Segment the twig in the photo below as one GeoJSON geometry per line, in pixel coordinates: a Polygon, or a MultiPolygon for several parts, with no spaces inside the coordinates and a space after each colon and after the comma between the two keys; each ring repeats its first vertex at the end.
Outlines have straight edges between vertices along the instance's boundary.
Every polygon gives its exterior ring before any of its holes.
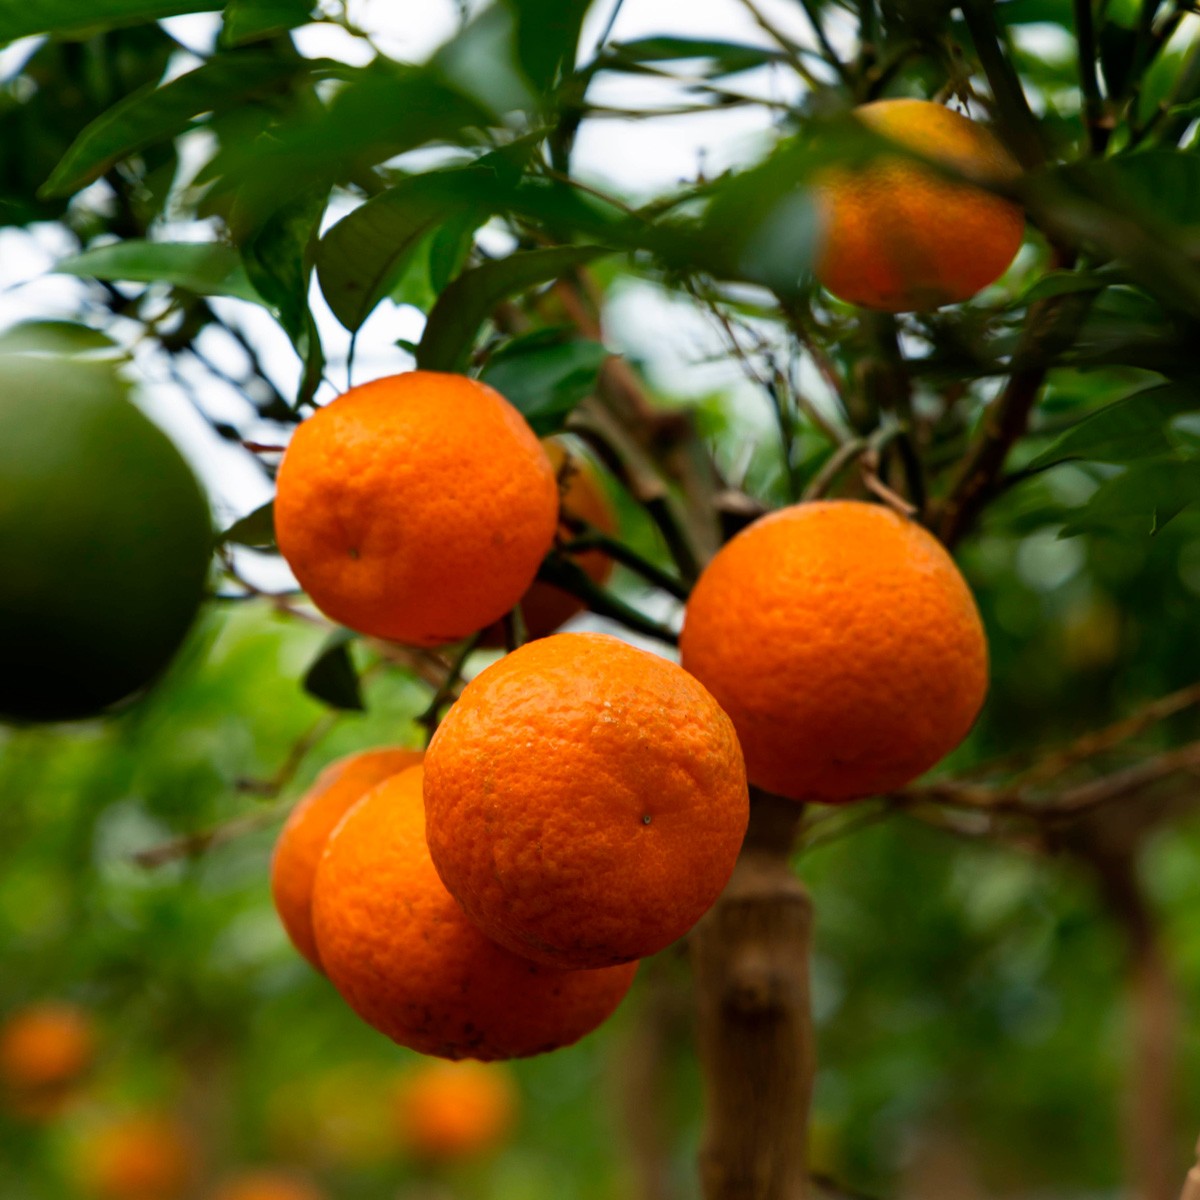
{"type": "Polygon", "coordinates": [[[625,0],[616,0],[610,12],[604,28],[597,44],[597,53],[603,50],[610,40],[625,0]]]}
{"type": "Polygon", "coordinates": [[[1098,156],[1104,153],[1111,130],[1111,124],[1106,121],[1097,72],[1095,33],[1091,0],[1073,0],[1074,17],[1081,90],[1084,100],[1084,117],[1091,153],[1098,156]]]}
{"type": "Polygon", "coordinates": [[[868,450],[867,439],[855,438],[836,447],[802,493],[801,501],[810,501],[819,499],[825,496],[843,470],[868,450]]]}
{"type": "MultiPolygon", "coordinates": [[[[788,322],[789,327],[797,343],[808,355],[831,393],[841,406],[844,416],[846,405],[846,385],[833,362],[809,327],[807,316],[799,305],[789,299],[779,297],[780,307],[788,322]]],[[[798,390],[796,399],[804,412],[831,441],[843,442],[852,438],[854,433],[847,429],[839,429],[828,422],[798,390]]]]}
{"type": "Polygon", "coordinates": [[[235,784],[238,791],[266,797],[275,797],[290,784],[306,756],[336,726],[342,715],[337,712],[327,712],[318,717],[310,726],[293,744],[277,771],[266,779],[239,778],[235,784]]]}
{"type": "Polygon", "coordinates": [[[138,852],[131,856],[131,861],[139,867],[151,869],[185,858],[193,858],[246,835],[269,827],[286,816],[292,807],[290,802],[275,805],[240,817],[208,830],[182,836],[138,852]]]}
{"type": "Polygon", "coordinates": [[[414,721],[425,729],[427,743],[431,741],[441,721],[443,707],[454,698],[462,679],[463,671],[470,656],[478,647],[484,635],[481,631],[466,641],[452,661],[448,672],[436,690],[427,708],[414,721]]]}
{"type": "Polygon", "coordinates": [[[1007,385],[986,412],[977,439],[961,462],[944,500],[937,508],[932,523],[940,538],[951,548],[964,535],[993,494],[1012,445],[1025,433],[1053,355],[1070,343],[1093,298],[1087,294],[1078,293],[1045,298],[1034,303],[1029,310],[1007,385]]]}
{"type": "Polygon", "coordinates": [[[590,550],[600,550],[615,561],[635,572],[648,582],[680,600],[686,601],[691,591],[680,579],[644,558],[630,547],[585,521],[563,512],[561,522],[578,535],[560,546],[563,553],[574,554],[590,550]]]}
{"type": "Polygon", "coordinates": [[[918,508],[885,484],[878,474],[879,460],[878,451],[869,451],[859,459],[860,473],[865,487],[890,508],[908,518],[913,518],[919,513],[918,508]]]}
{"type": "Polygon", "coordinates": [[[993,0],[962,0],[961,9],[996,103],[1002,131],[1008,144],[1020,163],[1027,169],[1035,169],[1045,164],[1046,154],[1041,138],[1040,126],[1031,109],[1015,67],[1006,52],[1001,31],[996,21],[993,0]]]}
{"type": "MultiPolygon", "coordinates": [[[[802,58],[801,48],[772,24],[760,10],[754,0],[741,0],[742,5],[747,11],[755,22],[782,50],[793,70],[812,87],[820,87],[819,82],[808,69],[802,58]]],[[[826,59],[838,70],[840,76],[844,69],[834,56],[826,59]]],[[[818,28],[818,40],[825,45],[823,32],[818,28]]]]}
{"type": "Polygon", "coordinates": [[[1122,799],[1177,772],[1200,770],[1200,741],[1159,754],[1144,762],[1074,788],[1061,794],[1055,802],[1043,809],[1053,814],[1077,813],[1122,799]]]}
{"type": "Polygon", "coordinates": [[[1017,815],[1050,822],[1078,815],[1125,798],[1182,771],[1200,771],[1200,745],[1198,741],[1162,753],[1137,764],[1080,784],[1049,797],[1037,795],[1032,788],[1013,782],[995,786],[960,780],[946,780],[904,789],[889,796],[900,807],[929,804],[998,815],[1017,815]]]}
{"type": "Polygon", "coordinates": [[[633,631],[675,646],[678,642],[678,634],[666,626],[655,621],[598,585],[573,561],[558,554],[550,554],[543,563],[537,575],[539,581],[549,583],[583,600],[593,613],[613,619],[633,631]]]}
{"type": "Polygon", "coordinates": [[[850,76],[846,65],[842,62],[824,30],[820,11],[813,0],[801,0],[801,2],[825,61],[834,68],[844,84],[850,82],[850,76]]]}
{"type": "Polygon", "coordinates": [[[1069,745],[1032,766],[1018,776],[1018,781],[1022,786],[1031,787],[1043,784],[1082,762],[1112,748],[1175,714],[1200,703],[1200,682],[1150,702],[1133,714],[1099,730],[1091,731],[1083,735],[1069,745]]]}

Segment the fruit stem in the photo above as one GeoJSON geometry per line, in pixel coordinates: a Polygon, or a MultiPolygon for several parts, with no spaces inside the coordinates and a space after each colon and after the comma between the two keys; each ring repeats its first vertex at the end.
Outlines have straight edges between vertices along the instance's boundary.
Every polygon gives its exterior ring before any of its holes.
{"type": "Polygon", "coordinates": [[[682,580],[643,557],[630,547],[587,522],[564,514],[563,521],[576,536],[561,546],[562,552],[574,554],[589,550],[600,550],[615,561],[636,573],[648,582],[678,599],[686,601],[690,590],[682,580]]]}
{"type": "Polygon", "coordinates": [[[436,690],[427,708],[416,719],[416,723],[425,729],[427,741],[431,741],[440,723],[443,707],[452,699],[461,680],[467,660],[478,647],[483,635],[480,631],[463,644],[460,650],[453,660],[449,671],[441,684],[436,690]]]}
{"type": "Polygon", "coordinates": [[[543,563],[537,575],[538,581],[551,584],[583,600],[592,612],[615,620],[630,630],[659,640],[671,645],[678,644],[678,634],[670,628],[652,619],[598,585],[576,563],[553,552],[543,563]]]}
{"type": "Polygon", "coordinates": [[[712,909],[694,930],[690,942],[697,1001],[699,1051],[705,1085],[707,1117],[699,1160],[705,1200],[804,1200],[808,1192],[807,1131],[814,1065],[809,973],[812,914],[808,893],[790,868],[790,853],[803,813],[803,805],[752,788],[750,827],[731,881],[712,909]]]}

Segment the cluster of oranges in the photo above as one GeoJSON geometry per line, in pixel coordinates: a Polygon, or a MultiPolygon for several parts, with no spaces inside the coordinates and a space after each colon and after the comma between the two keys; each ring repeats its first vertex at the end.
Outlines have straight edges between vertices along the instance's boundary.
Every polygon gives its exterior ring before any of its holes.
{"type": "MultiPolygon", "coordinates": [[[[579,491],[560,496],[562,449],[553,460],[514,407],[485,384],[463,376],[417,371],[354,388],[301,424],[280,466],[275,515],[278,546],[313,601],[329,617],[367,635],[430,648],[474,636],[496,645],[496,622],[522,604],[533,638],[468,682],[423,755],[404,750],[373,750],[333,766],[287,821],[273,863],[273,896],[293,942],[366,1021],[407,1047],[448,1058],[494,1059],[538,1053],[574,1041],[608,1017],[630,984],[637,961],[687,933],[730,879],[748,820],[748,783],[797,801],[837,803],[902,787],[936,763],[967,735],[987,688],[987,641],[971,594],[948,554],[925,529],[885,507],[854,501],[802,503],[762,518],[725,545],[703,572],[687,604],[678,665],[605,635],[553,632],[575,610],[569,596],[540,604],[535,579],[543,559],[578,521],[579,491]]],[[[859,110],[865,125],[946,170],[898,156],[825,172],[817,189],[826,231],[818,275],[833,292],[863,305],[896,311],[962,300],[996,278],[1013,257],[1023,235],[1020,209],[999,195],[1017,168],[987,131],[960,115],[921,101],[885,101],[859,110]],[[927,209],[949,214],[931,237],[927,209]]],[[[593,504],[587,522],[611,531],[604,505],[593,504]]],[[[602,554],[584,565],[599,580],[609,566],[602,554]]]]}
{"type": "MultiPolygon", "coordinates": [[[[714,902],[733,872],[749,813],[748,783],[798,801],[836,803],[900,788],[959,744],[980,710],[987,684],[987,645],[973,598],[949,555],[925,529],[887,508],[857,501],[803,503],[766,516],[735,537],[705,568],[687,604],[678,665],[605,635],[552,632],[574,609],[566,596],[530,625],[531,639],[469,681],[422,755],[409,750],[373,750],[336,764],[294,811],[281,836],[273,864],[273,897],[293,942],[366,1021],[406,1047],[441,1057],[495,1059],[538,1053],[573,1042],[608,1017],[628,989],[638,961],[684,935],[714,902]]],[[[579,529],[578,492],[561,497],[562,450],[553,461],[516,409],[485,384],[463,376],[417,371],[354,388],[301,424],[280,466],[275,514],[279,548],[315,604],[328,616],[366,635],[427,647],[495,634],[496,624],[517,605],[538,613],[536,573],[565,530],[579,529]]],[[[912,262],[874,262],[861,294],[831,281],[843,294],[882,307],[976,290],[1004,270],[1020,239],[1020,216],[1008,201],[905,160],[876,164],[890,187],[906,183],[967,209],[994,238],[985,280],[929,245],[911,244],[912,262]],[[930,255],[947,269],[925,274],[916,268],[930,255]]],[[[867,107],[867,123],[964,173],[1006,178],[1006,159],[983,129],[936,106],[904,101],[867,107]]],[[[826,176],[823,195],[835,205],[826,260],[872,259],[862,233],[873,225],[879,182],[853,172],[826,176]]],[[[600,555],[584,566],[599,580],[609,565],[600,555]]],[[[586,523],[612,529],[602,505],[586,523]]]]}

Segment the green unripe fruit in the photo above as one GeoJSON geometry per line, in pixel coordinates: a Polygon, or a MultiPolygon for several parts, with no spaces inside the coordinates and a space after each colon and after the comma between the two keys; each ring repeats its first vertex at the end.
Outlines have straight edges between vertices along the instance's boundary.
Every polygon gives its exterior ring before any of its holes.
{"type": "Polygon", "coordinates": [[[165,668],[185,638],[203,598],[213,541],[209,508],[194,475],[172,442],[128,400],[111,364],[25,354],[0,354],[0,718],[43,722],[93,716],[142,690],[165,668]]]}

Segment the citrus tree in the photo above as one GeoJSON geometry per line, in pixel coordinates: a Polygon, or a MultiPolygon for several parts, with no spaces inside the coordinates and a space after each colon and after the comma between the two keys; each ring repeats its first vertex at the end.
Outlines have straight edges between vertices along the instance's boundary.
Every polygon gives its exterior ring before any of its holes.
{"type": "MultiPolygon", "coordinates": [[[[1150,852],[1186,857],[1197,765],[1194,613],[1200,585],[1194,336],[1200,311],[1199,23],[1187,4],[1165,2],[752,3],[746,39],[695,37],[682,19],[650,37],[620,33],[637,2],[510,0],[464,6],[445,44],[419,61],[399,61],[341,4],[288,0],[44,0],[0,5],[0,41],[12,45],[0,111],[3,223],[53,247],[53,271],[86,281],[68,314],[16,324],[0,343],[0,539],[12,577],[0,585],[0,708],[14,723],[15,780],[28,723],[138,709],[201,599],[196,500],[182,467],[119,394],[136,372],[172,380],[192,405],[190,452],[210,476],[246,470],[277,498],[218,522],[206,610],[262,605],[325,639],[292,683],[329,709],[292,739],[261,791],[287,790],[313,747],[387,679],[431,743],[422,768],[408,721],[385,768],[350,759],[318,784],[284,829],[271,883],[294,944],[370,1024],[424,1053],[490,1058],[533,1053],[575,1041],[613,1011],[641,960],[686,935],[705,1114],[699,1169],[708,1200],[791,1200],[832,1184],[809,1160],[814,1054],[810,856],[840,947],[858,946],[821,1045],[840,1072],[860,1048],[877,1067],[896,999],[879,980],[894,956],[928,979],[966,1126],[994,1111],[972,1097],[1012,1014],[981,1002],[973,1054],[950,1033],[961,988],[1011,993],[893,925],[926,918],[920,889],[980,853],[1050,861],[1088,888],[1114,935],[1130,1020],[1112,1077],[1095,1074],[1093,1017],[1071,1011],[1063,1077],[1003,1109],[1010,1147],[1031,1137],[1058,1178],[1111,1178],[1110,1150],[1078,1160],[1118,1125],[1138,1196],[1174,1195],[1189,1157],[1173,1066],[1184,1042],[1166,935],[1141,871],[1150,852]],[[627,195],[576,164],[576,149],[599,123],[647,124],[746,109],[759,114],[757,143],[734,165],[696,172],[653,197],[627,195]],[[611,328],[634,287],[698,328],[738,380],[713,394],[681,394],[611,328]],[[1096,1116],[1050,1147],[1017,1126],[1014,1111],[1058,1113],[1103,1076],[1109,1091],[1096,1116]],[[873,839],[881,824],[934,838],[919,868],[873,839]],[[172,17],[208,12],[211,44],[184,46],[172,17]],[[553,635],[584,612],[620,642],[553,635]],[[95,392],[97,433],[74,434],[70,407],[95,392]],[[838,912],[839,876],[857,873],[858,910],[838,912]],[[316,58],[311,33],[324,27],[345,54],[316,58]],[[130,492],[140,464],[158,490],[130,492]]],[[[277,820],[228,795],[213,811],[173,812],[174,838],[138,849],[139,870],[171,869],[277,820]]],[[[1037,888],[1021,876],[1014,901],[990,891],[980,926],[1001,945],[1037,888]]],[[[882,1071],[842,1116],[849,1128],[889,1089],[882,1071]]],[[[869,1161],[866,1134],[845,1133],[842,1165],[869,1161]]],[[[652,1146],[642,1180],[648,1197],[662,1194],[652,1146]]],[[[661,1038],[638,1051],[661,1066],[661,1038]]]]}

